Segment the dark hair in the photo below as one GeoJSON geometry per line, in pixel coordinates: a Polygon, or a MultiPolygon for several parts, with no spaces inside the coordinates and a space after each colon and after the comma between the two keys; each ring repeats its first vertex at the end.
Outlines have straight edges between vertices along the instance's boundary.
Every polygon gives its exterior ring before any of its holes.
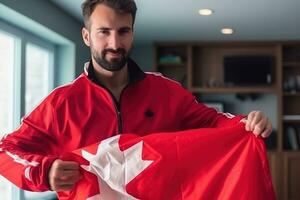
{"type": "Polygon", "coordinates": [[[97,4],[103,4],[110,7],[111,8],[120,13],[130,13],[132,16],[133,22],[132,26],[134,24],[137,8],[135,3],[134,0],[86,0],[82,3],[81,7],[82,9],[82,13],[84,20],[85,27],[89,28],[89,20],[97,4]]]}

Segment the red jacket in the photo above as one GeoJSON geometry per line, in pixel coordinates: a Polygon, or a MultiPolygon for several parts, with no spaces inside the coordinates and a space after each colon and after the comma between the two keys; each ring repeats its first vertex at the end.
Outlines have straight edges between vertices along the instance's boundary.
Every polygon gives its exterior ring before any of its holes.
{"type": "Polygon", "coordinates": [[[49,190],[48,177],[48,171],[53,161],[68,152],[90,145],[117,134],[130,133],[142,136],[157,132],[170,132],[203,127],[215,127],[230,126],[240,121],[241,116],[236,117],[218,112],[197,102],[193,95],[176,82],[166,78],[158,74],[142,72],[133,61],[129,59],[128,64],[130,82],[122,92],[118,104],[107,89],[97,82],[94,76],[92,65],[86,66],[86,71],[70,84],[57,88],[38,105],[29,115],[25,116],[20,127],[12,133],[3,138],[0,143],[0,174],[22,189],[36,191],[44,191],[49,190]]]}

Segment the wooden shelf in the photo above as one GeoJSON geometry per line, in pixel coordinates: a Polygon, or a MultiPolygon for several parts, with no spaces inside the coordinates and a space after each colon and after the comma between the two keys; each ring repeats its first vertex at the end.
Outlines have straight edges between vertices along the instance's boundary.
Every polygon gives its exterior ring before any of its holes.
{"type": "Polygon", "coordinates": [[[285,96],[298,97],[300,97],[300,92],[285,92],[284,91],[283,96],[285,96]]]}
{"type": "Polygon", "coordinates": [[[298,62],[283,62],[283,65],[282,63],[283,67],[300,67],[300,61],[298,62]]]}
{"type": "Polygon", "coordinates": [[[300,120],[283,120],[284,123],[288,123],[299,124],[300,122],[300,120]]]}
{"type": "Polygon", "coordinates": [[[199,92],[200,93],[274,93],[276,92],[276,88],[274,87],[218,87],[214,88],[204,87],[194,87],[190,89],[192,90],[191,91],[195,93],[199,92]]]}
{"type": "Polygon", "coordinates": [[[283,115],[283,117],[282,117],[285,122],[300,122],[300,115],[283,115]]]}
{"type": "Polygon", "coordinates": [[[286,149],[283,151],[284,155],[289,156],[295,156],[299,157],[300,156],[299,152],[300,154],[300,150],[286,150],[286,149]]]}

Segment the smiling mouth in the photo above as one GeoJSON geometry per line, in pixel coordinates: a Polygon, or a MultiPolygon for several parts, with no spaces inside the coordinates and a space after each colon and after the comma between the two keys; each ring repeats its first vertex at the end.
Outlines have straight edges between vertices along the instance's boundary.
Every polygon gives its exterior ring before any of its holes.
{"type": "Polygon", "coordinates": [[[122,53],[119,53],[107,52],[107,55],[105,55],[109,57],[107,58],[118,58],[122,57],[122,53]]]}
{"type": "Polygon", "coordinates": [[[116,53],[108,52],[109,55],[118,56],[122,55],[120,54],[122,53],[116,53]]]}

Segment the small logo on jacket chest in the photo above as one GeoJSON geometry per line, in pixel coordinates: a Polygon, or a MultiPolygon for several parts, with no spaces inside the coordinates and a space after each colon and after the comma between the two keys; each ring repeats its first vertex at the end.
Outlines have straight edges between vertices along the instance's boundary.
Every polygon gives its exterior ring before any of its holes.
{"type": "Polygon", "coordinates": [[[148,109],[147,109],[144,114],[146,116],[144,117],[151,118],[154,116],[154,112],[152,110],[148,109]]]}

